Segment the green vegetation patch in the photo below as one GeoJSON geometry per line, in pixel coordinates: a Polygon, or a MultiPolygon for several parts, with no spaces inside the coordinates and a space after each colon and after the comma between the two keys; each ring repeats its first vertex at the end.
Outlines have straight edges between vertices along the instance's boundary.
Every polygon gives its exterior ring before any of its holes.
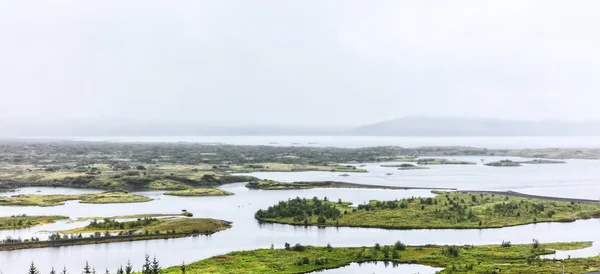
{"type": "Polygon", "coordinates": [[[227,191],[219,189],[209,188],[196,188],[192,189],[188,189],[175,191],[165,192],[164,195],[181,196],[219,196],[234,195],[234,193],[227,191]]]}
{"type": "Polygon", "coordinates": [[[124,215],[108,217],[83,217],[77,218],[77,221],[84,221],[99,220],[103,220],[107,218],[110,219],[135,219],[146,218],[167,217],[180,217],[185,215],[182,213],[180,214],[144,214],[124,215]]]}
{"type": "Polygon", "coordinates": [[[30,194],[26,195],[17,195],[9,197],[0,197],[0,205],[15,206],[54,206],[63,205],[65,201],[74,200],[80,200],[80,203],[91,203],[95,204],[114,203],[128,203],[147,202],[153,200],[145,196],[119,192],[103,192],[105,193],[81,194],[63,194],[41,195],[30,194]]]}
{"type": "Polygon", "coordinates": [[[225,168],[233,172],[243,173],[256,172],[290,172],[313,171],[347,172],[367,172],[367,170],[358,168],[352,165],[324,164],[319,165],[313,164],[297,164],[275,163],[255,163],[257,164],[232,165],[225,168]]]}
{"type": "Polygon", "coordinates": [[[333,202],[326,199],[305,199],[297,198],[281,202],[264,210],[256,211],[255,218],[261,221],[298,225],[369,227],[396,229],[441,229],[496,228],[542,222],[571,222],[578,219],[595,218],[600,217],[600,205],[596,204],[524,198],[501,195],[448,192],[436,192],[440,194],[433,198],[413,198],[390,201],[373,201],[353,207],[349,204],[341,201],[333,202]]]}
{"type": "Polygon", "coordinates": [[[439,158],[423,158],[417,160],[417,164],[420,165],[474,165],[477,163],[467,161],[451,160],[439,158]]]}
{"type": "Polygon", "coordinates": [[[107,218],[100,222],[94,220],[88,225],[84,227],[60,231],[57,232],[64,234],[68,234],[106,232],[122,232],[134,230],[135,231],[140,231],[144,234],[191,233],[205,231],[220,231],[231,227],[231,223],[219,220],[203,218],[184,218],[162,219],[148,217],[130,221],[118,221],[113,219],[107,218]]]}
{"type": "MultiPolygon", "coordinates": [[[[443,268],[442,273],[537,273],[548,274],[561,273],[563,263],[548,259],[540,259],[541,255],[554,254],[554,250],[549,247],[557,244],[542,244],[535,242],[533,244],[474,246],[432,246],[410,247],[398,242],[393,245],[382,245],[376,244],[370,247],[318,247],[286,244],[285,249],[262,249],[247,251],[239,251],[213,257],[192,263],[185,267],[188,274],[208,273],[306,273],[319,270],[343,267],[353,262],[360,262],[383,261],[390,263],[404,263],[419,264],[443,268]]],[[[589,258],[564,260],[565,273],[584,273],[600,269],[600,256],[589,258]]],[[[590,243],[562,243],[562,247],[578,248],[584,245],[589,247],[590,243]]],[[[166,268],[163,273],[170,274],[181,273],[181,266],[166,268]]]]}
{"type": "Polygon", "coordinates": [[[522,161],[518,163],[525,164],[563,164],[567,163],[565,161],[557,160],[536,159],[535,159],[534,160],[526,161],[522,161]]]}
{"type": "Polygon", "coordinates": [[[359,184],[341,182],[331,181],[324,181],[302,182],[294,182],[290,183],[274,181],[270,180],[262,180],[260,181],[253,181],[246,184],[245,186],[250,189],[271,190],[278,190],[301,189],[324,188],[353,188],[376,189],[415,189],[417,188],[379,185],[359,184]]]}
{"type": "Polygon", "coordinates": [[[68,220],[69,218],[65,216],[36,216],[19,215],[15,216],[5,217],[0,217],[0,230],[20,229],[46,224],[53,223],[60,220],[68,220]]]}
{"type": "Polygon", "coordinates": [[[484,164],[487,166],[498,167],[517,167],[522,165],[518,162],[514,162],[510,160],[500,160],[502,161],[498,161],[484,164]]]}

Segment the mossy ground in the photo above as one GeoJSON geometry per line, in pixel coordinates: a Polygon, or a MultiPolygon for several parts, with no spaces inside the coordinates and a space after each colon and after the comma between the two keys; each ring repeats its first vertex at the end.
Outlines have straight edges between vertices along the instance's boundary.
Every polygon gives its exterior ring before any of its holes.
{"type": "MultiPolygon", "coordinates": [[[[539,259],[539,255],[552,254],[557,247],[568,249],[576,249],[590,246],[589,242],[579,243],[541,244],[535,249],[532,244],[514,245],[505,248],[499,245],[446,247],[440,246],[408,247],[391,246],[353,247],[305,247],[300,251],[281,249],[264,249],[232,252],[227,254],[213,257],[187,265],[186,272],[191,274],[204,273],[304,273],[325,269],[342,267],[353,262],[384,261],[396,263],[407,263],[420,264],[443,268],[442,273],[539,273],[546,274],[562,273],[562,263],[546,259],[539,259]]],[[[600,256],[582,259],[571,259],[565,261],[565,273],[583,273],[600,269],[600,256]]],[[[173,267],[163,270],[167,274],[181,273],[179,267],[173,267]]]]}

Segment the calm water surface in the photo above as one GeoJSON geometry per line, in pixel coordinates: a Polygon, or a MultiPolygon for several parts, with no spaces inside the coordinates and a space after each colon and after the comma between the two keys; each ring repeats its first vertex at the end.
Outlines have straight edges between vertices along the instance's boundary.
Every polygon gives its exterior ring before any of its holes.
{"type": "MultiPolygon", "coordinates": [[[[231,229],[208,236],[191,238],[145,241],[0,252],[0,270],[4,273],[23,273],[33,260],[45,273],[53,266],[59,268],[66,266],[72,272],[79,271],[87,260],[98,269],[114,269],[130,260],[136,266],[140,267],[145,253],[156,255],[163,265],[175,265],[237,250],[249,250],[258,248],[281,247],[287,242],[315,245],[352,246],[370,246],[376,243],[391,244],[397,240],[413,245],[432,244],[498,244],[505,240],[515,243],[530,243],[534,238],[544,242],[571,241],[600,241],[600,219],[583,220],[571,223],[547,223],[497,229],[441,230],[395,230],[356,228],[320,228],[258,223],[253,216],[257,210],[294,197],[341,199],[358,204],[372,199],[389,200],[415,196],[426,197],[433,195],[427,190],[313,189],[309,190],[265,191],[246,189],[243,183],[224,185],[223,189],[234,192],[235,196],[211,197],[186,197],[166,196],[156,191],[140,193],[156,200],[140,204],[81,204],[76,201],[68,201],[65,205],[56,207],[0,207],[0,216],[8,216],[16,214],[41,215],[64,215],[73,218],[91,216],[110,216],[146,213],[179,213],[183,209],[193,212],[196,217],[206,217],[233,221],[231,229]]],[[[451,157],[475,161],[479,165],[465,166],[433,166],[428,170],[399,171],[393,168],[382,168],[379,163],[365,166],[370,173],[353,173],[348,177],[340,177],[338,173],[322,172],[275,173],[253,173],[257,177],[289,181],[335,180],[359,183],[403,186],[450,187],[465,189],[515,190],[528,193],[558,196],[570,196],[595,199],[600,197],[600,162],[588,160],[572,160],[562,165],[529,165],[513,168],[498,168],[483,166],[480,157],[451,157]]],[[[65,229],[85,225],[85,222],[63,222],[22,230],[0,231],[0,237],[47,237],[45,230],[65,229]]],[[[57,188],[22,188],[17,193],[81,193],[98,191],[57,188]]],[[[596,244],[589,249],[559,252],[551,257],[579,257],[597,255],[600,251],[600,246],[596,244]]],[[[499,160],[489,156],[484,161],[499,160]]],[[[4,197],[16,193],[3,193],[4,197]]]]}

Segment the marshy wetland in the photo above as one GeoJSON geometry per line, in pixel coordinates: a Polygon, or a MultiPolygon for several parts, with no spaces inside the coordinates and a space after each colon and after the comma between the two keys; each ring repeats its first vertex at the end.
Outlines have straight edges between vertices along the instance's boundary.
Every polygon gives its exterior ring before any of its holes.
{"type": "MultiPolygon", "coordinates": [[[[44,272],[65,266],[72,272],[78,272],[87,261],[98,269],[115,270],[129,260],[135,266],[141,266],[145,253],[157,257],[163,266],[177,266],[183,261],[189,264],[187,273],[234,273],[253,268],[259,273],[304,273],[327,268],[346,267],[346,273],[363,273],[353,262],[385,261],[399,266],[413,264],[448,273],[483,273],[500,264],[505,272],[535,270],[539,273],[553,273],[563,265],[555,259],[563,259],[567,273],[584,273],[598,266],[600,220],[595,219],[597,204],[523,198],[485,193],[433,193],[430,189],[455,189],[463,191],[517,191],[521,193],[598,200],[600,164],[596,150],[498,150],[463,148],[361,148],[357,149],[219,145],[67,142],[2,143],[0,159],[0,184],[7,192],[0,193],[0,199],[19,202],[0,205],[0,217],[23,216],[58,216],[56,220],[23,220],[20,226],[0,230],[0,237],[47,240],[53,233],[91,235],[108,231],[115,236],[120,232],[134,230],[162,236],[187,225],[164,225],[193,220],[222,220],[223,227],[208,235],[201,233],[196,237],[158,237],[126,242],[100,241],[92,244],[0,251],[0,271],[7,273],[25,272],[34,257],[37,266],[44,272]],[[317,214],[305,226],[304,219],[295,225],[261,222],[255,219],[256,212],[297,197],[311,201],[315,196],[349,212],[336,220],[327,217],[321,226],[317,214]],[[401,164],[421,165],[408,159],[433,158],[470,164],[433,164],[422,170],[397,170],[401,164]],[[507,169],[491,167],[484,164],[508,159],[522,163],[520,167],[507,169]],[[99,199],[108,203],[85,203],[89,197],[111,194],[127,197],[99,199]],[[393,223],[380,221],[395,215],[398,209],[409,212],[393,223]],[[399,240],[408,247],[394,258],[393,245],[399,240]],[[310,246],[301,251],[285,250],[286,243],[310,246]],[[525,163],[536,159],[559,160],[565,164],[525,163]],[[449,255],[447,245],[456,246],[458,256],[449,255]],[[393,201],[395,208],[383,208],[383,201],[393,201]],[[532,252],[532,239],[539,240],[540,246],[532,252]],[[474,264],[474,258],[487,258],[481,265],[474,264]],[[182,196],[164,195],[173,191],[182,196]],[[246,186],[263,182],[261,187],[246,186]],[[184,217],[185,212],[193,213],[193,217],[184,217]],[[511,246],[502,246],[502,242],[512,242],[511,246]],[[282,262],[274,267],[270,261],[282,262]]],[[[181,273],[174,267],[166,269],[166,273],[181,273]]]]}

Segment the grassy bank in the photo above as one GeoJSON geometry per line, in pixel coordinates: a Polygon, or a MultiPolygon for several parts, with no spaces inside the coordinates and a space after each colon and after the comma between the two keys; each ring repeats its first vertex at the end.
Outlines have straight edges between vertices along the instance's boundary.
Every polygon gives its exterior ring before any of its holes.
{"type": "Polygon", "coordinates": [[[53,223],[60,220],[66,220],[70,218],[63,216],[35,216],[17,215],[19,216],[0,217],[0,230],[22,229],[34,226],[46,224],[53,223]]]}
{"type": "Polygon", "coordinates": [[[74,200],[78,200],[82,203],[102,204],[109,203],[134,203],[151,201],[152,199],[145,196],[119,192],[106,192],[104,193],[82,194],[62,194],[40,195],[29,194],[27,195],[17,195],[9,197],[0,197],[0,205],[11,206],[44,206],[42,207],[63,205],[65,201],[74,200]]]}
{"type": "Polygon", "coordinates": [[[227,191],[219,189],[209,188],[193,188],[195,189],[190,189],[174,191],[166,192],[165,191],[164,195],[180,196],[219,196],[234,195],[234,193],[227,191]]]}
{"type": "MultiPolygon", "coordinates": [[[[318,247],[295,245],[285,249],[264,249],[233,252],[192,263],[186,266],[186,273],[196,274],[203,273],[305,273],[319,270],[342,267],[354,262],[385,261],[395,263],[405,263],[420,264],[443,268],[443,273],[561,273],[563,263],[545,259],[539,259],[540,255],[553,254],[556,248],[576,249],[589,246],[589,243],[534,244],[512,245],[462,246],[438,246],[408,247],[398,242],[397,244],[385,246],[379,244],[369,247],[318,247]]],[[[582,259],[569,259],[564,262],[566,273],[583,273],[600,269],[600,256],[582,259]]],[[[171,267],[163,271],[168,274],[182,273],[179,267],[171,267]]]]}
{"type": "Polygon", "coordinates": [[[480,228],[495,228],[520,225],[541,222],[570,222],[578,219],[595,218],[600,217],[600,205],[571,202],[515,197],[502,195],[447,192],[438,192],[437,196],[433,198],[413,198],[391,201],[373,201],[353,207],[341,201],[331,201],[316,199],[302,199],[298,198],[281,202],[265,210],[260,210],[254,215],[259,221],[299,225],[370,227],[396,229],[416,229],[453,228],[457,229],[480,228]]]}

